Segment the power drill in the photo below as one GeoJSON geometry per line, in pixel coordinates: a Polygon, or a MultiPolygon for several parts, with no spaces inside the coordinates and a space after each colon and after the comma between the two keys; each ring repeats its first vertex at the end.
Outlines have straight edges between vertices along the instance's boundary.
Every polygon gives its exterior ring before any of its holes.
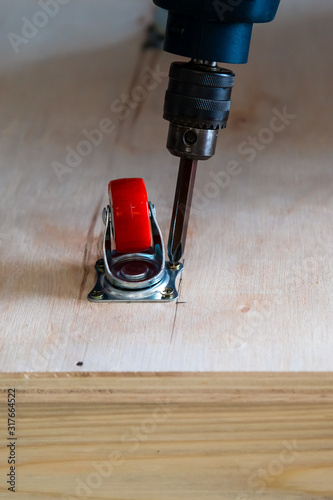
{"type": "Polygon", "coordinates": [[[168,255],[170,264],[176,266],[182,256],[184,251],[197,165],[197,160],[206,160],[215,154],[218,130],[226,127],[231,103],[231,91],[234,84],[235,75],[233,71],[218,66],[218,62],[239,64],[247,62],[251,38],[253,24],[268,22],[274,19],[280,0],[153,0],[156,5],[169,11],[163,50],[190,58],[190,62],[175,62],[171,64],[169,75],[169,84],[165,95],[164,118],[170,122],[167,143],[168,150],[174,155],[180,157],[180,162],[168,242],[168,255]]]}

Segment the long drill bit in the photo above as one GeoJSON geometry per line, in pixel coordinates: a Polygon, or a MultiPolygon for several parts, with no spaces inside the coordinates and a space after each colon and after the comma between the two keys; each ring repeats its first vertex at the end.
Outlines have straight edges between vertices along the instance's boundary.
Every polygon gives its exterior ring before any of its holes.
{"type": "Polygon", "coordinates": [[[172,215],[168,243],[168,256],[171,264],[175,264],[179,262],[184,252],[188,225],[191,207],[192,198],[195,179],[197,166],[197,160],[182,158],[180,160],[178,176],[176,188],[172,215]]]}

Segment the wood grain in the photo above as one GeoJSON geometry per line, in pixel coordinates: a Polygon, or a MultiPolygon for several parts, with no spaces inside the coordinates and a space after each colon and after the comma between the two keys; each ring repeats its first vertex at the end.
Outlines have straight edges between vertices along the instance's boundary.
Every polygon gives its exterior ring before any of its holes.
{"type": "MultiPolygon", "coordinates": [[[[266,499],[273,500],[331,500],[333,496],[333,427],[332,374],[171,374],[134,376],[130,374],[78,374],[72,375],[60,374],[14,375],[1,375],[0,383],[2,389],[17,387],[17,490],[14,497],[22,500],[51,499],[74,500],[84,498],[118,500],[167,500],[171,499],[248,500],[266,499]],[[105,393],[107,384],[116,396],[105,393]]],[[[0,392],[0,436],[6,436],[6,393],[0,392]]],[[[0,478],[7,474],[6,449],[2,447],[0,453],[0,478]]],[[[0,495],[4,498],[13,498],[6,489],[1,478],[0,495]]]]}
{"type": "MultiPolygon", "coordinates": [[[[155,204],[163,235],[167,236],[177,172],[177,161],[165,149],[167,124],[162,118],[162,108],[167,79],[161,76],[155,89],[122,120],[123,112],[111,111],[110,105],[142,83],[148,67],[166,73],[174,55],[139,51],[143,34],[100,49],[42,60],[47,27],[39,44],[37,36],[27,50],[39,50],[39,62],[27,64],[0,76],[1,133],[0,148],[1,186],[0,190],[1,238],[0,370],[4,372],[68,372],[79,369],[77,363],[82,362],[81,371],[157,372],[172,371],[332,371],[333,338],[332,257],[333,172],[332,167],[332,92],[333,74],[331,24],[333,13],[332,1],[283,2],[275,23],[255,28],[249,65],[235,68],[236,80],[228,129],[221,132],[216,156],[199,167],[185,258],[185,268],[178,304],[135,304],[95,305],[85,299],[95,281],[94,262],[101,254],[101,209],[107,201],[107,182],[116,177],[141,176],[146,180],[149,197],[155,204]],[[82,131],[95,129],[105,117],[113,121],[115,128],[93,151],[59,180],[51,164],[65,161],[66,147],[75,148],[85,137],[82,131]],[[229,175],[228,185],[220,184],[230,161],[238,162],[238,175],[229,175]],[[290,124],[271,120],[285,110],[290,124]],[[258,147],[249,151],[249,137],[261,137],[258,147]],[[280,129],[271,137],[271,124],[280,129]]],[[[65,11],[52,21],[61,24],[65,11]]]]}
{"type": "Polygon", "coordinates": [[[20,403],[43,403],[56,402],[60,404],[70,402],[79,403],[83,401],[87,403],[125,403],[150,404],[159,399],[167,398],[170,403],[187,403],[266,404],[297,403],[307,404],[314,403],[333,403],[333,376],[332,372],[306,373],[244,373],[210,373],[177,373],[173,372],[165,373],[158,372],[154,373],[104,373],[73,372],[69,373],[36,373],[0,374],[0,397],[6,399],[7,388],[14,385],[18,392],[20,403]]]}

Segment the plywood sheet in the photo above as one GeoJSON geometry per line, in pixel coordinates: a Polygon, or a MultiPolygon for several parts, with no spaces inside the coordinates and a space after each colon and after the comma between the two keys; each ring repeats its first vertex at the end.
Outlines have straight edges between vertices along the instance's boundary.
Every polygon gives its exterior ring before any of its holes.
{"type": "Polygon", "coordinates": [[[0,77],[1,121],[0,161],[1,175],[1,269],[0,366],[2,371],[225,371],[299,371],[331,370],[333,349],[332,254],[333,173],[332,166],[332,84],[333,80],[331,22],[333,15],[331,2],[307,3],[307,9],[285,1],[274,24],[255,27],[249,65],[235,68],[236,80],[228,129],[221,132],[216,156],[199,167],[185,258],[185,267],[178,304],[134,304],[94,305],[85,299],[95,280],[94,261],[101,256],[102,229],[101,210],[107,202],[107,183],[112,178],[141,175],[146,181],[149,197],[155,204],[163,235],[167,237],[178,163],[165,149],[167,123],[162,120],[163,95],[167,84],[166,72],[174,56],[152,51],[140,52],[141,35],[103,49],[48,59],[21,67],[0,77]],[[54,161],[64,165],[69,147],[76,151],[86,132],[99,127],[107,119],[112,120],[114,128],[80,161],[72,157],[63,174],[56,175],[54,161]],[[139,92],[148,73],[152,88],[140,102],[139,92]],[[120,107],[127,95],[135,95],[137,100],[120,107]]]}

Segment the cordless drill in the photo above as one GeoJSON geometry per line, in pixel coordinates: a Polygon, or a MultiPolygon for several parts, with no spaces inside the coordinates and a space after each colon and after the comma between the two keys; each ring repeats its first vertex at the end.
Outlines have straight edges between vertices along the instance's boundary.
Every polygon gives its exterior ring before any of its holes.
{"type": "Polygon", "coordinates": [[[170,122],[167,143],[168,150],[174,155],[180,157],[180,162],[168,243],[168,254],[171,265],[176,266],[183,255],[189,218],[197,164],[197,160],[206,160],[215,154],[218,130],[226,127],[229,115],[231,92],[234,83],[235,75],[233,71],[218,66],[217,62],[241,64],[247,62],[253,24],[268,22],[274,19],[280,0],[153,0],[156,5],[169,11],[164,44],[165,51],[191,58],[189,62],[175,62],[171,64],[169,75],[169,84],[165,95],[164,118],[170,122]]]}

